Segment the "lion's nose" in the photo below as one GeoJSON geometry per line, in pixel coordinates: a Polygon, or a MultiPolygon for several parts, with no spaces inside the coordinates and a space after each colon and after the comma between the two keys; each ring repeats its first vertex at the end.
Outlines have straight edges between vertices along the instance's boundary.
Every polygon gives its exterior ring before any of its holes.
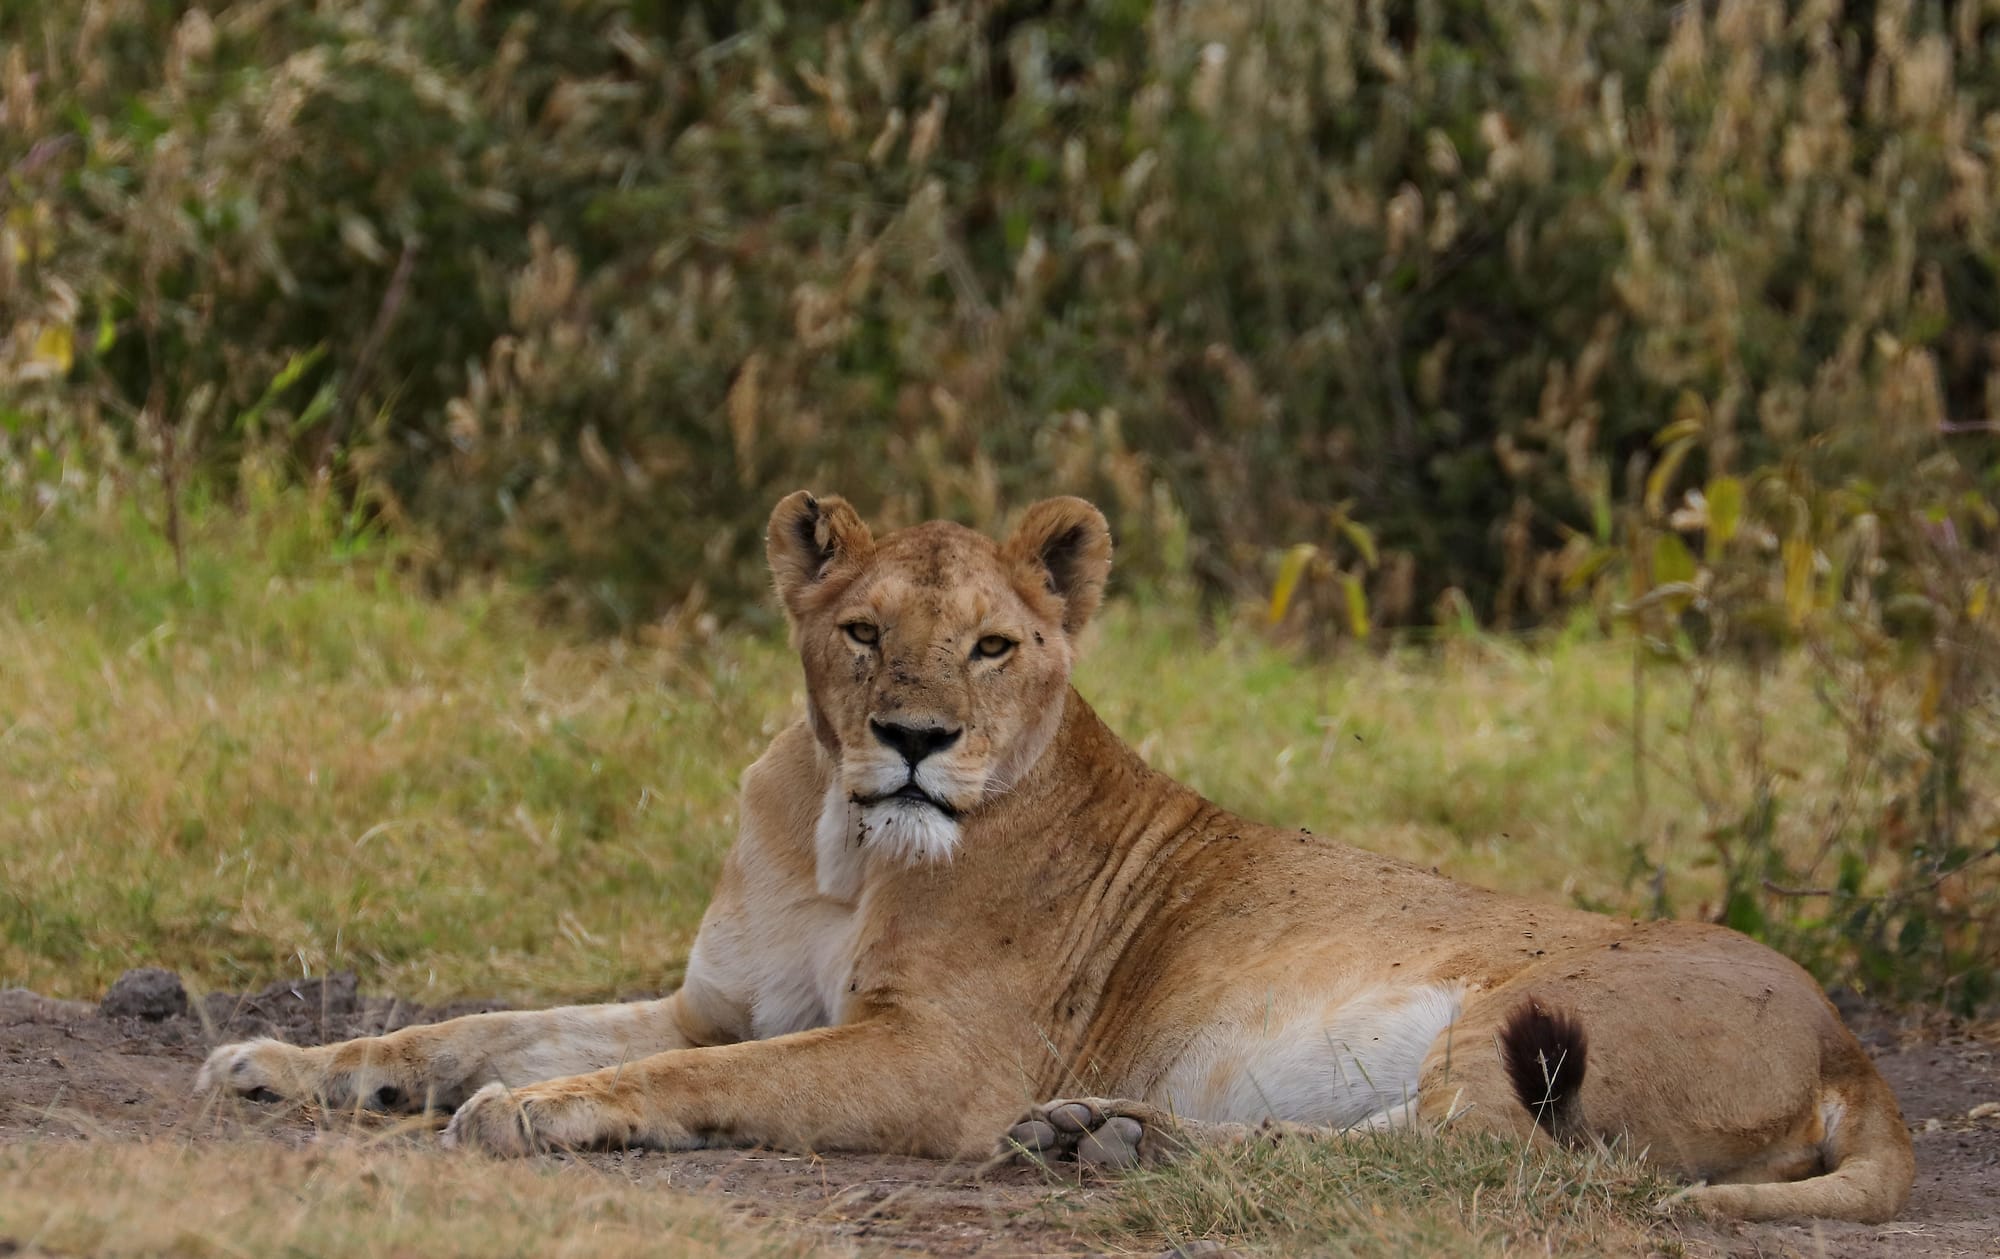
{"type": "Polygon", "coordinates": [[[932,725],[914,725],[871,719],[869,723],[872,733],[883,744],[897,751],[909,765],[913,767],[929,756],[951,746],[960,738],[961,730],[932,725]]]}

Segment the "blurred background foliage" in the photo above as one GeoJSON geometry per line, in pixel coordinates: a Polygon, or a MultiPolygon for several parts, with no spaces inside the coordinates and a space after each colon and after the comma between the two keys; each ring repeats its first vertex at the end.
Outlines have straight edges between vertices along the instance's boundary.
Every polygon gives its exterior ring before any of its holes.
{"type": "MultiPolygon", "coordinates": [[[[1656,665],[1687,672],[1701,698],[1802,651],[1849,739],[1853,799],[1788,807],[1783,774],[1753,753],[1669,770],[1709,784],[1706,826],[1733,887],[1727,920],[1772,936],[1805,922],[1851,967],[1921,957],[1933,978],[1991,965],[1992,905],[1966,873],[1995,845],[1991,791],[1968,775],[1967,751],[1992,733],[2000,384],[2000,10],[1990,3],[1544,0],[962,0],[958,3],[692,0],[248,0],[211,9],[146,0],[1,3],[0,531],[109,498],[145,502],[177,549],[184,498],[298,480],[400,538],[428,582],[504,572],[580,623],[620,631],[704,614],[763,619],[760,527],[774,498],[800,485],[843,491],[886,525],[943,514],[984,528],[1043,493],[1084,493],[1112,515],[1128,590],[1265,607],[1284,632],[1321,643],[1403,627],[1523,629],[1583,610],[1635,642],[1635,711],[1656,665]]],[[[1634,726],[1636,791],[1672,757],[1634,726]]]]}

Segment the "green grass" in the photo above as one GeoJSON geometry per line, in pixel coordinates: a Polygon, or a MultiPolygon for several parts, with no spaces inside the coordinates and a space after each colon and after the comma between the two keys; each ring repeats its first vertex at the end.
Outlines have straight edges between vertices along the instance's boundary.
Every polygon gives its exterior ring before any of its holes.
{"type": "Polygon", "coordinates": [[[769,643],[708,652],[579,646],[537,627],[518,599],[474,592],[431,603],[399,582],[391,553],[346,554],[290,535],[312,527],[296,510],[276,518],[201,531],[184,584],[151,534],[127,521],[16,538],[0,561],[0,777],[13,785],[0,804],[0,972],[51,991],[88,995],[135,961],[176,967],[207,987],[345,967],[416,996],[493,991],[518,997],[604,995],[673,983],[727,838],[734,782],[790,703],[782,655],[769,643]]]}
{"type": "MultiPolygon", "coordinates": [[[[298,496],[279,495],[245,513],[195,510],[185,579],[146,522],[119,514],[0,533],[0,892],[0,977],[52,994],[91,998],[128,965],[167,965],[206,989],[352,967],[370,988],[424,1001],[485,994],[538,1003],[663,989],[675,982],[732,831],[736,777],[801,704],[796,667],[779,636],[665,625],[633,642],[589,641],[538,620],[529,598],[498,584],[430,598],[407,577],[406,545],[350,534],[298,496]]],[[[1667,862],[1666,891],[1685,908],[1715,896],[1716,874],[1680,821],[1697,813],[1688,784],[1655,770],[1647,813],[1633,799],[1628,650],[1577,632],[1537,645],[1463,637],[1432,651],[1351,652],[1312,664],[1273,644],[1255,621],[1202,627],[1184,614],[1114,601],[1092,634],[1077,682],[1111,722],[1155,763],[1248,815],[1333,835],[1536,898],[1638,908],[1652,893],[1634,874],[1636,851],[1667,862]]],[[[337,1254],[543,1252],[592,1219],[614,1254],[665,1228],[694,1251],[758,1252],[776,1245],[767,1234],[714,1229],[701,1208],[572,1169],[508,1168],[489,1184],[457,1162],[399,1148],[374,1154],[276,1155],[252,1145],[39,1146],[0,1151],[0,1178],[27,1188],[0,1197],[0,1234],[67,1251],[216,1254],[290,1247],[337,1254]],[[426,1222],[448,1214],[482,1221],[464,1238],[426,1222]]],[[[1662,1188],[1629,1160],[1599,1151],[1527,1151],[1444,1136],[1216,1152],[1084,1198],[1077,1229],[1116,1248],[1218,1236],[1274,1252],[1348,1255],[1582,1253],[1656,1247],[1667,1228],[1648,1212],[1662,1188]]],[[[1801,678],[1783,674],[1768,748],[1802,792],[1816,791],[1833,763],[1801,678]]],[[[1647,739],[1728,756],[1734,719],[1726,706],[1689,736],[1656,715],[1647,739]]],[[[1671,715],[1686,699],[1663,674],[1651,712],[1671,715]]]]}
{"type": "MultiPolygon", "coordinates": [[[[14,533],[0,547],[0,887],[0,975],[55,995],[93,997],[127,965],[167,965],[208,989],[352,967],[368,986],[422,1000],[489,994],[525,1001],[604,997],[673,985],[732,832],[736,778],[801,704],[796,667],[778,636],[659,631],[640,643],[588,642],[538,622],[527,599],[498,586],[429,599],[402,577],[397,547],[347,537],[299,500],[284,497],[244,518],[197,512],[185,581],[151,528],[123,515],[14,533]]],[[[1325,664],[1301,663],[1249,624],[1205,632],[1183,615],[1114,603],[1093,633],[1077,682],[1108,720],[1156,764],[1249,816],[1312,829],[1541,899],[1636,907],[1632,856],[1642,839],[1673,858],[1670,886],[1685,906],[1714,894],[1692,844],[1662,847],[1690,805],[1680,784],[1655,772],[1650,823],[1635,810],[1629,746],[1629,660],[1623,648],[1571,634],[1533,651],[1501,641],[1465,640],[1437,653],[1348,654],[1325,664]]],[[[1815,732],[1801,703],[1795,760],[1809,774],[1815,732]]]]}

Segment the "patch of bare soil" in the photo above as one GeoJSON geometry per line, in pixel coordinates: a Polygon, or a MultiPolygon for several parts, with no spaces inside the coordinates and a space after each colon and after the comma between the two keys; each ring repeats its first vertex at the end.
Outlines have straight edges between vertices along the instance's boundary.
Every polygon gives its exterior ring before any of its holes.
{"type": "MultiPolygon", "coordinates": [[[[326,1043],[504,1006],[470,1001],[436,1008],[358,993],[354,975],[274,984],[254,994],[214,994],[189,1002],[176,976],[156,971],[127,973],[100,1004],[54,1000],[20,989],[0,990],[0,1142],[79,1139],[128,1140],[169,1135],[192,1139],[264,1139],[302,1146],[327,1130],[398,1127],[420,1133],[418,1124],[360,1115],[324,1116],[314,1108],[197,1098],[189,1093],[196,1071],[211,1046],[265,1034],[300,1044],[326,1043]]],[[[1106,1190],[1060,1183],[1033,1169],[1001,1168],[980,1176],[973,1168],[914,1158],[852,1155],[816,1157],[765,1151],[715,1150],[665,1155],[640,1151],[569,1156],[621,1178],[720,1199],[747,1216],[855,1241],[943,1256],[1088,1254],[1097,1249],[1079,1235],[1066,1205],[1106,1190]]]]}
{"type": "MultiPolygon", "coordinates": [[[[314,1044],[500,1007],[480,1002],[430,1008],[358,993],[352,975],[273,985],[252,995],[212,994],[190,1003],[171,974],[128,974],[99,1005],[51,1000],[19,989],[0,991],[0,1143],[34,1139],[243,1138],[305,1143],[331,1122],[307,1108],[219,1104],[189,1095],[194,1073],[209,1046],[261,1034],[314,1044]]],[[[605,1173],[727,1201],[746,1214],[855,1241],[945,1256],[1084,1254],[1102,1240],[1078,1233],[1073,1207],[1114,1189],[1057,1182],[1035,1171],[1009,1168],[977,1177],[972,1169],[917,1159],[850,1155],[816,1157],[767,1152],[705,1151],[680,1154],[612,1153],[579,1156],[605,1173]]],[[[1684,1223],[1681,1234],[1690,1255],[1862,1259],[1909,1256],[2000,1256],[2000,1113],[1971,1119],[1974,1109],[2000,1100],[2000,1037],[1864,1012],[1852,1019],[1898,1096],[1914,1136],[1919,1170],[1905,1218],[1883,1227],[1817,1222],[1763,1225],[1684,1223]]]]}
{"type": "Polygon", "coordinates": [[[299,1044],[313,1044],[390,1031],[405,1026],[506,1007],[500,1003],[463,1002],[443,1007],[424,1007],[389,998],[360,996],[352,973],[317,980],[276,983],[254,994],[214,994],[191,1001],[173,973],[150,969],[127,972],[98,1004],[50,999],[22,989],[0,989],[0,1142],[55,1137],[139,1138],[177,1131],[200,1119],[223,1121],[189,1095],[193,1074],[213,1044],[268,1035],[299,1044]]]}

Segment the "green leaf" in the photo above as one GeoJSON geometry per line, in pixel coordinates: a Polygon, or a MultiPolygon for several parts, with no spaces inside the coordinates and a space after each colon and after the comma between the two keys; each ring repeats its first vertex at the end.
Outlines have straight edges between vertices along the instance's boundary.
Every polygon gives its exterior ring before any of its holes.
{"type": "Polygon", "coordinates": [[[1662,533],[1655,536],[1652,561],[1652,577],[1655,585],[1692,582],[1697,572],[1696,562],[1681,539],[1676,534],[1662,533]]]}
{"type": "Polygon", "coordinates": [[[1282,620],[1294,596],[1308,565],[1319,553],[1312,543],[1298,543],[1289,549],[1281,561],[1268,608],[1268,621],[1274,625],[1282,620]]]}
{"type": "Polygon", "coordinates": [[[1676,399],[1672,420],[1654,436],[1654,446],[1663,448],[1680,441],[1697,439],[1707,428],[1709,415],[1706,402],[1694,391],[1683,391],[1676,399]]]}
{"type": "Polygon", "coordinates": [[[286,363],[274,377],[267,391],[267,395],[274,395],[287,389],[298,380],[303,373],[323,358],[327,347],[322,343],[305,352],[291,354],[286,363]]]}
{"type": "Polygon", "coordinates": [[[1584,588],[1618,558],[1619,551],[1606,545],[1592,548],[1562,579],[1562,589],[1565,594],[1572,594],[1584,588]]]}
{"type": "Polygon", "coordinates": [[[1743,483],[1733,475],[1711,478],[1705,493],[1708,507],[1707,538],[1707,553],[1711,562],[1719,557],[1721,549],[1737,534],[1741,521],[1744,493],[1743,483]]]}
{"type": "Polygon", "coordinates": [[[1765,916],[1753,893],[1747,888],[1737,888],[1729,894],[1723,914],[1723,924],[1746,935],[1757,936],[1764,931],[1766,924],[1765,916]]]}
{"type": "MultiPolygon", "coordinates": [[[[309,369],[323,358],[327,348],[323,343],[307,351],[293,353],[273,377],[255,403],[236,418],[237,431],[251,431],[267,409],[309,369]]],[[[291,426],[294,433],[301,431],[311,422],[302,417],[291,426]]]]}
{"type": "Polygon", "coordinates": [[[1345,597],[1350,631],[1357,640],[1366,640],[1371,628],[1366,593],[1359,577],[1354,575],[1343,575],[1342,581],[1345,597]]]}
{"type": "Polygon", "coordinates": [[[1838,878],[1836,886],[1838,891],[1849,896],[1859,895],[1865,873],[1865,865],[1857,853],[1850,851],[1843,854],[1840,860],[1838,878]]]}
{"type": "Polygon", "coordinates": [[[74,358],[74,337],[68,326],[59,324],[53,324],[42,328],[33,340],[29,356],[31,364],[48,369],[54,376],[66,375],[72,367],[74,358]]]}
{"type": "Polygon", "coordinates": [[[1695,447],[1697,439],[1693,436],[1684,436],[1667,447],[1659,462],[1648,475],[1644,493],[1645,508],[1651,515],[1658,516],[1664,512],[1665,496],[1681,466],[1695,447]]]}
{"type": "Polygon", "coordinates": [[[336,399],[336,395],[333,385],[329,382],[317,390],[305,409],[292,424],[291,431],[294,436],[309,429],[331,410],[336,399]]]}
{"type": "Polygon", "coordinates": [[[1378,552],[1372,532],[1365,526],[1357,522],[1343,519],[1340,523],[1342,532],[1356,548],[1360,554],[1365,565],[1371,570],[1378,566],[1378,552]]]}

